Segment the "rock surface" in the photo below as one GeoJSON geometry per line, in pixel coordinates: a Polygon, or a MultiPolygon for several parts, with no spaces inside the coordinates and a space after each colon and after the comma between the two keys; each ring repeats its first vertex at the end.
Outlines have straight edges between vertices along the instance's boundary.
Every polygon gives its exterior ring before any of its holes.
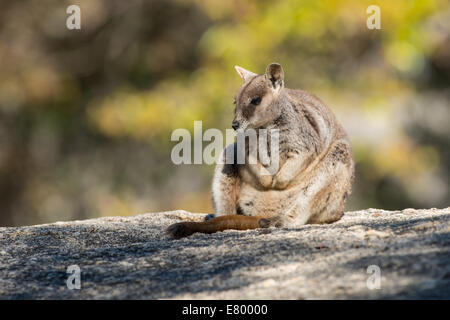
{"type": "Polygon", "coordinates": [[[307,225],[297,229],[261,229],[249,231],[227,231],[209,235],[198,234],[179,240],[171,240],[164,233],[164,229],[173,222],[202,220],[205,215],[179,211],[146,214],[133,217],[114,217],[22,227],[0,228],[0,299],[7,299],[203,299],[300,299],[323,298],[339,299],[380,298],[427,298],[450,299],[450,208],[443,209],[390,211],[371,209],[346,213],[340,221],[329,225],[307,225]],[[68,290],[66,283],[69,276],[66,272],[69,265],[79,265],[81,272],[81,289],[68,290]],[[381,273],[380,289],[369,290],[367,279],[374,276],[366,271],[370,265],[379,266],[381,273]]]}

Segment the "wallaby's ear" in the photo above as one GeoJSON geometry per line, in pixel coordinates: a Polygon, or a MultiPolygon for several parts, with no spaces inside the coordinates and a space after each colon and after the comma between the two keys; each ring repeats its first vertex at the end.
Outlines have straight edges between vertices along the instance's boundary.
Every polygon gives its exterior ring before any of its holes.
{"type": "Polygon", "coordinates": [[[265,74],[267,80],[269,84],[272,88],[277,90],[282,88],[284,85],[284,73],[282,68],[280,64],[276,63],[272,63],[267,66],[265,74]]]}
{"type": "Polygon", "coordinates": [[[257,74],[254,73],[241,67],[237,66],[235,66],[235,69],[237,72],[241,77],[243,81],[244,82],[245,82],[252,77],[256,76],[257,74]]]}

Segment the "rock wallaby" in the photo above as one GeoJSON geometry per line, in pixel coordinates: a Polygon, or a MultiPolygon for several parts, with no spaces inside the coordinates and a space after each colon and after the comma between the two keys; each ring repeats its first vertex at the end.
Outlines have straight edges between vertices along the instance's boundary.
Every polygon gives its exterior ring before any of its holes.
{"type": "Polygon", "coordinates": [[[351,191],[354,174],[354,163],[352,158],[351,149],[346,133],[333,114],[317,97],[304,91],[284,88],[284,72],[280,64],[272,63],[266,69],[265,74],[259,75],[238,66],[234,67],[243,80],[243,84],[235,97],[235,115],[232,125],[233,129],[240,131],[266,129],[269,133],[278,128],[278,141],[279,163],[277,172],[270,173],[259,158],[249,162],[249,152],[245,151],[245,162],[240,164],[236,161],[225,161],[228,153],[236,155],[239,144],[235,143],[225,148],[215,170],[212,186],[212,194],[215,213],[203,222],[183,222],[170,225],[166,233],[174,238],[181,238],[197,232],[204,233],[212,233],[229,229],[241,230],[271,227],[295,227],[310,223],[329,223],[339,220],[343,213],[346,200],[351,191]]]}

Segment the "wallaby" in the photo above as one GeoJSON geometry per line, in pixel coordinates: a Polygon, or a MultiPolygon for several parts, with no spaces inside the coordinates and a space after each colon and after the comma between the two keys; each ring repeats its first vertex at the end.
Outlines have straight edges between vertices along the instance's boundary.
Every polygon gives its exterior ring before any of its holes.
{"type": "Polygon", "coordinates": [[[265,74],[259,75],[238,66],[234,67],[243,80],[243,84],[235,97],[235,115],[232,125],[234,130],[265,129],[278,129],[279,139],[279,170],[272,175],[258,159],[251,164],[248,158],[244,164],[226,162],[227,153],[232,152],[236,156],[238,144],[234,143],[225,148],[215,169],[212,187],[213,204],[215,211],[214,217],[202,222],[183,222],[170,225],[166,233],[175,238],[181,238],[197,232],[204,233],[212,233],[229,229],[241,230],[273,227],[295,227],[310,223],[329,223],[339,220],[343,213],[346,199],[351,192],[351,188],[354,177],[354,163],[352,158],[351,149],[346,133],[333,114],[317,97],[304,91],[284,88],[284,72],[280,64],[272,63],[266,69],[265,74]]]}

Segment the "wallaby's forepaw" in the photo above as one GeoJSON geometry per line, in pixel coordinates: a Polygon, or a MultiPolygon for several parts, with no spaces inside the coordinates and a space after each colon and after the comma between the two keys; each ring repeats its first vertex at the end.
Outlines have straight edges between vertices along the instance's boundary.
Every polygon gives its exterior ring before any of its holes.
{"type": "Polygon", "coordinates": [[[166,234],[175,239],[178,239],[192,235],[195,231],[193,229],[190,225],[192,223],[186,222],[179,222],[181,223],[176,223],[169,226],[166,230],[166,234]]]}
{"type": "Polygon", "coordinates": [[[264,188],[268,188],[271,187],[273,178],[272,177],[271,175],[264,175],[260,177],[259,178],[260,183],[264,188]]]}
{"type": "Polygon", "coordinates": [[[204,221],[207,221],[212,219],[216,217],[216,215],[214,214],[209,214],[206,216],[205,217],[204,221]]]}
{"type": "Polygon", "coordinates": [[[286,189],[290,181],[284,178],[282,175],[278,174],[277,174],[273,180],[272,185],[273,188],[280,190],[286,189]]]}

